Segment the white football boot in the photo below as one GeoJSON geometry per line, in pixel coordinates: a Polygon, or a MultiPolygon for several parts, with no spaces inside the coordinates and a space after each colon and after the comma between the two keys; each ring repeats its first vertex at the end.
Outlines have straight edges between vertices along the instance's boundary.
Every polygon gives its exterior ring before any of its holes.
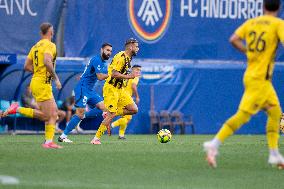
{"type": "Polygon", "coordinates": [[[61,138],[59,135],[58,140],[58,142],[71,143],[72,143],[74,142],[66,137],[67,138],[61,138]]]}
{"type": "Polygon", "coordinates": [[[203,145],[204,150],[206,153],[206,161],[207,161],[209,166],[215,168],[217,167],[216,156],[218,155],[218,151],[217,147],[213,145],[211,141],[206,141],[208,142],[204,142],[203,145]]]}
{"type": "Polygon", "coordinates": [[[277,167],[280,169],[284,169],[284,159],[283,157],[280,153],[276,155],[272,155],[270,154],[269,156],[268,163],[274,167],[276,166],[277,167]]]}

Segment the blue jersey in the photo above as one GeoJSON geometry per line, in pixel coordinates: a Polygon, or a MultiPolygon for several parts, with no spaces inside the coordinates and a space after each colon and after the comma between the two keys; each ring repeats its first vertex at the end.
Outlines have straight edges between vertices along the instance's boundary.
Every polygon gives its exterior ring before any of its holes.
{"type": "Polygon", "coordinates": [[[107,68],[106,61],[102,60],[101,56],[99,55],[97,55],[90,59],[90,60],[86,66],[84,71],[82,75],[81,76],[80,82],[79,82],[81,86],[88,89],[88,90],[92,90],[94,86],[98,79],[96,74],[99,73],[105,73],[107,72],[107,68]]]}

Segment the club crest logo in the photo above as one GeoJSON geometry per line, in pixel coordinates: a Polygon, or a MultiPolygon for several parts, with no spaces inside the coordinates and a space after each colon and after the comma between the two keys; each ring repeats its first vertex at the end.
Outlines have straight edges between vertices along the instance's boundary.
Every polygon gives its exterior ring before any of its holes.
{"type": "Polygon", "coordinates": [[[152,43],[156,42],[163,37],[169,25],[171,14],[172,7],[171,4],[171,0],[128,0],[127,8],[129,23],[132,29],[137,36],[143,41],[148,43],[152,43]]]}

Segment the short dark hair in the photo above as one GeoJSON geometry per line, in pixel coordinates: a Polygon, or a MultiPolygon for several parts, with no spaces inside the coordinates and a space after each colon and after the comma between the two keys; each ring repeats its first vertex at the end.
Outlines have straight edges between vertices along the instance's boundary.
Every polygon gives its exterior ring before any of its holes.
{"type": "Polygon", "coordinates": [[[141,68],[143,66],[139,65],[136,64],[131,67],[133,68],[141,68]]]}
{"type": "Polygon", "coordinates": [[[264,6],[267,11],[275,11],[279,10],[281,2],[279,1],[281,0],[264,0],[264,6]]]}
{"type": "Polygon", "coordinates": [[[44,35],[48,32],[49,28],[53,27],[54,26],[50,23],[46,22],[44,24],[43,22],[40,26],[40,30],[43,35],[44,35]]]}
{"type": "Polygon", "coordinates": [[[125,46],[131,43],[139,43],[137,42],[139,41],[134,38],[130,38],[126,40],[125,45],[125,46]]]}
{"type": "Polygon", "coordinates": [[[113,47],[112,46],[110,43],[103,43],[101,47],[102,48],[103,48],[107,46],[113,47]]]}

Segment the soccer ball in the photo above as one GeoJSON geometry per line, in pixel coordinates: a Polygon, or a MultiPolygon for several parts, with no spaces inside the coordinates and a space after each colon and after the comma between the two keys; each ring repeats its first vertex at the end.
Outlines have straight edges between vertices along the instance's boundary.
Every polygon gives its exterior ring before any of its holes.
{"type": "Polygon", "coordinates": [[[172,135],[170,131],[166,129],[161,129],[158,133],[157,135],[158,141],[162,143],[166,143],[170,141],[172,137],[172,135]]]}

